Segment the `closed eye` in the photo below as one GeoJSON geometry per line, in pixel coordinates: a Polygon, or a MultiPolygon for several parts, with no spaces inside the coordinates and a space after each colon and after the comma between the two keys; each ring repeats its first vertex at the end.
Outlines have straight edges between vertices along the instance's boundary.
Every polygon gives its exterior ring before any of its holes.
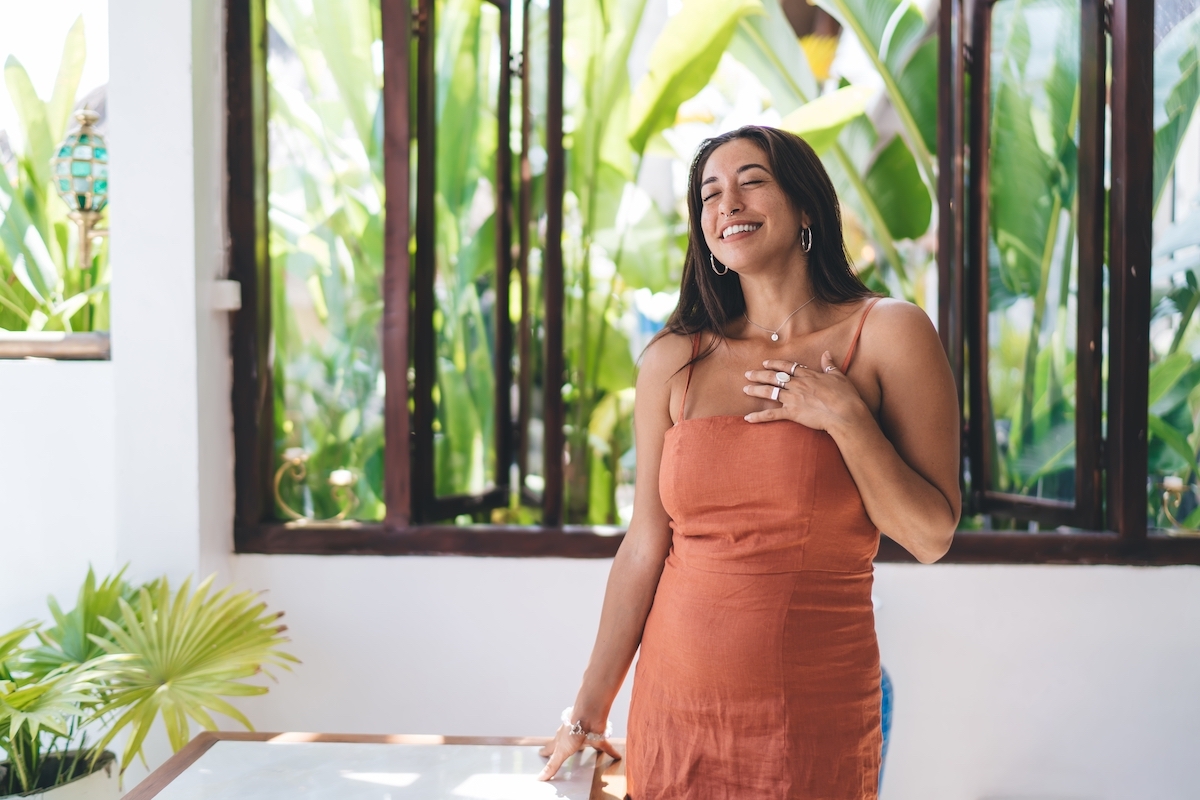
{"type": "Polygon", "coordinates": [[[713,193],[706,196],[702,197],[702,202],[705,203],[714,198],[720,194],[718,191],[713,193]]]}

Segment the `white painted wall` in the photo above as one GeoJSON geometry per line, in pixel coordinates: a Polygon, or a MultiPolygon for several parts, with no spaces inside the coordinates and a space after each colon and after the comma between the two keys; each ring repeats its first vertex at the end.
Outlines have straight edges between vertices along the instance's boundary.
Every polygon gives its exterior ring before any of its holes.
{"type": "Polygon", "coordinates": [[[116,461],[117,558],[132,563],[132,575],[139,578],[165,572],[177,579],[197,568],[199,548],[199,496],[196,254],[192,66],[192,4],[149,0],[113,0],[109,3],[111,47],[108,104],[112,184],[110,211],[110,253],[113,266],[112,342],[115,377],[116,461]]]}
{"type": "Polygon", "coordinates": [[[101,573],[112,570],[115,557],[114,501],[116,484],[113,471],[114,435],[113,365],[106,362],[0,361],[0,632],[46,614],[45,598],[52,593],[65,604],[72,603],[90,563],[101,573]]]}
{"type": "MultiPolygon", "coordinates": [[[[111,61],[110,126],[113,157],[114,360],[110,365],[0,361],[0,630],[43,612],[46,594],[72,597],[89,561],[103,571],[131,558],[135,577],[220,570],[239,587],[266,590],[270,605],[286,610],[294,651],[305,662],[245,708],[260,727],[342,731],[536,734],[549,731],[573,695],[593,637],[609,561],[507,559],[229,556],[232,510],[229,378],[225,318],[209,309],[207,287],[224,270],[220,3],[203,0],[110,0],[111,61]]],[[[895,728],[885,787],[886,800],[1093,800],[1173,800],[1200,796],[1193,764],[1199,751],[1200,568],[994,567],[882,565],[877,574],[882,655],[897,685],[895,728]]],[[[627,693],[613,710],[616,729],[623,733],[627,693]]]]}
{"type": "MultiPolygon", "coordinates": [[[[974,800],[1012,798],[1027,800],[1180,800],[1199,796],[1193,763],[1200,748],[1200,693],[1195,675],[1200,659],[1200,568],[1014,567],[880,565],[877,570],[878,624],[882,656],[896,689],[893,739],[886,769],[884,800],[974,800]]],[[[419,558],[238,556],[233,571],[237,584],[267,589],[270,604],[285,609],[294,652],[305,662],[264,696],[243,706],[262,728],[335,731],[547,735],[562,707],[572,702],[594,633],[609,561],[419,558]]],[[[629,681],[612,714],[617,734],[624,734],[629,681]]]]}

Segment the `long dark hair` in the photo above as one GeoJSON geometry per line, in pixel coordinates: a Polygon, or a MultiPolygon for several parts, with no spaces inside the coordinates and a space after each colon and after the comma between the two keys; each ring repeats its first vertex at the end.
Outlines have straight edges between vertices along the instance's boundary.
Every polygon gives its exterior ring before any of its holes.
{"type": "Polygon", "coordinates": [[[688,185],[689,237],[682,276],[679,302],[660,335],[668,333],[692,336],[704,330],[717,335],[689,364],[712,353],[724,338],[727,324],[745,312],[745,303],[739,276],[733,271],[719,276],[710,268],[710,254],[701,225],[701,184],[705,166],[712,153],[720,146],[738,139],[750,140],[765,152],[771,173],[798,212],[808,212],[813,242],[807,256],[809,277],[814,296],[826,304],[839,304],[873,295],[854,270],[844,243],[839,202],[830,178],[813,149],[799,136],[772,127],[746,126],[705,140],[700,146],[691,166],[688,185]]]}

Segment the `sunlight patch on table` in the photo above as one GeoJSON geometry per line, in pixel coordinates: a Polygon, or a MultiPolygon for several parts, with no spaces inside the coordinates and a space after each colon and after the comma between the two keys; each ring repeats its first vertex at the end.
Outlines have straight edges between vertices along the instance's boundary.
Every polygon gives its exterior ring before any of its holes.
{"type": "Polygon", "coordinates": [[[420,773],[384,772],[355,772],[347,770],[343,770],[339,773],[344,779],[392,787],[406,787],[411,785],[420,777],[420,773]]]}

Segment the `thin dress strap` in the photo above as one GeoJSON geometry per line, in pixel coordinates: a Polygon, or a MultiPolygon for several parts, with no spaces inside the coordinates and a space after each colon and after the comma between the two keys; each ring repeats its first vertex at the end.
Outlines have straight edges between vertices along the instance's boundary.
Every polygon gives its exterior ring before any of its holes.
{"type": "Polygon", "coordinates": [[[865,309],[862,313],[860,320],[843,363],[840,370],[844,375],[846,373],[854,356],[861,332],[867,316],[872,308],[881,298],[875,297],[867,304],[865,309]]]}
{"type": "Polygon", "coordinates": [[[678,418],[678,422],[684,421],[684,414],[686,406],[686,398],[694,366],[694,361],[699,350],[701,334],[698,331],[693,338],[693,343],[691,359],[688,366],[687,376],[679,411],[678,418]]]}

